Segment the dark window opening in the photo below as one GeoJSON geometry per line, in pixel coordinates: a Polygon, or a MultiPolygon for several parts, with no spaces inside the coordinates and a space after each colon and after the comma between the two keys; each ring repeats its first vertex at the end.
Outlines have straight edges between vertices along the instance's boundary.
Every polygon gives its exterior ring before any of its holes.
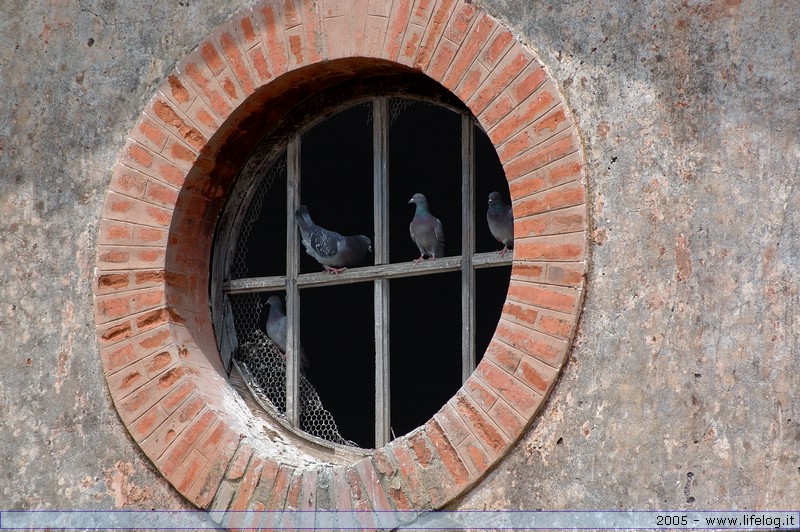
{"type": "Polygon", "coordinates": [[[214,311],[221,353],[248,375],[258,394],[286,424],[329,442],[365,448],[377,447],[424,424],[456,392],[482,355],[493,335],[508,289],[511,255],[498,256],[499,245],[486,228],[487,194],[496,190],[508,201],[508,186],[494,146],[462,105],[455,105],[449,92],[432,98],[429,90],[419,97],[407,92],[355,98],[332,109],[298,112],[303,118],[286,134],[269,136],[253,159],[260,162],[246,165],[223,217],[225,230],[218,235],[214,277],[222,278],[214,311]],[[360,265],[338,275],[328,274],[293,238],[299,238],[289,213],[298,205],[306,205],[316,224],[343,234],[366,234],[376,247],[360,265]],[[445,230],[445,257],[415,265],[411,261],[420,255],[407,230],[415,209],[407,202],[417,191],[427,196],[432,213],[441,219],[445,230]],[[278,295],[288,316],[289,334],[304,350],[311,364],[302,370],[293,350],[286,357],[266,338],[267,302],[270,295],[278,295]]]}

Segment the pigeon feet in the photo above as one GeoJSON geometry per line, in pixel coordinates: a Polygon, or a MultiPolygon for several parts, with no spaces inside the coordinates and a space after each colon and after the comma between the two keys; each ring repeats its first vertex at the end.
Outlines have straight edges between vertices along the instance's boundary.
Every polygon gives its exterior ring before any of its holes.
{"type": "Polygon", "coordinates": [[[333,275],[340,273],[348,269],[346,267],[338,268],[327,266],[325,266],[325,270],[329,273],[333,275]]]}

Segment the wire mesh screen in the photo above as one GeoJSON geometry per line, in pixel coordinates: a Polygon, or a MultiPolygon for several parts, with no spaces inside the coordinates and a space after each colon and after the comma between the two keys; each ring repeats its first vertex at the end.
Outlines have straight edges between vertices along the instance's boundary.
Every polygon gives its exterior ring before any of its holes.
{"type": "MultiPolygon", "coordinates": [[[[286,357],[265,333],[266,312],[263,313],[268,293],[228,295],[238,346],[233,358],[245,367],[251,378],[259,399],[268,401],[278,415],[286,416],[286,357]]],[[[254,193],[243,219],[231,268],[231,278],[239,279],[251,276],[254,262],[253,255],[259,256],[267,247],[264,241],[264,225],[277,222],[264,209],[270,207],[269,195],[275,183],[285,181],[286,159],[285,155],[274,163],[254,193]]],[[[357,446],[353,442],[341,436],[331,413],[324,408],[318,394],[311,383],[301,373],[299,381],[299,428],[311,435],[342,445],[357,446]]],[[[279,194],[285,202],[285,193],[281,187],[277,187],[273,194],[279,194]]],[[[283,253],[286,243],[280,242],[273,245],[283,253]]],[[[285,223],[284,214],[280,214],[281,223],[285,223]]]]}

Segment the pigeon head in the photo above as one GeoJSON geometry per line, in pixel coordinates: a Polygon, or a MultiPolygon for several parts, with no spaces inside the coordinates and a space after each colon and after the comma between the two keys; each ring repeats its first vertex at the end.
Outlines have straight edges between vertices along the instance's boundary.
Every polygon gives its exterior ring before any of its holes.
{"type": "Polygon", "coordinates": [[[369,253],[373,253],[372,240],[367,237],[363,235],[358,235],[358,238],[366,245],[366,249],[367,249],[369,253]]]}
{"type": "Polygon", "coordinates": [[[503,202],[502,201],[499,192],[495,191],[495,192],[490,193],[488,197],[488,204],[491,205],[499,203],[503,202]]]}
{"type": "Polygon", "coordinates": [[[268,298],[267,303],[268,306],[280,309],[283,307],[282,303],[280,299],[277,295],[272,295],[268,298]]]}
{"type": "Polygon", "coordinates": [[[427,205],[427,200],[425,196],[423,194],[419,193],[415,193],[409,201],[408,204],[413,203],[421,205],[427,205]]]}

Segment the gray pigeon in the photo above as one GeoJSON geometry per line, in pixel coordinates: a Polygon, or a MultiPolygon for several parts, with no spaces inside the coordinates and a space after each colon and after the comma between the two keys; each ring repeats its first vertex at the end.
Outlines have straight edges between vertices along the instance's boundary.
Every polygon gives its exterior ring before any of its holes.
{"type": "Polygon", "coordinates": [[[500,253],[501,256],[508,252],[509,248],[513,248],[514,234],[513,224],[514,220],[511,206],[504,203],[499,193],[495,191],[489,194],[488,200],[487,219],[488,225],[492,235],[504,246],[500,253]]]}
{"type": "Polygon", "coordinates": [[[409,227],[411,237],[418,248],[420,252],[420,257],[413,262],[418,263],[428,256],[431,260],[444,255],[444,236],[443,227],[441,221],[432,214],[429,209],[426,197],[420,193],[416,193],[409,202],[416,204],[415,213],[409,227]]]}
{"type": "Polygon", "coordinates": [[[295,217],[301,232],[302,242],[308,254],[318,261],[327,271],[334,274],[361,263],[368,252],[372,252],[372,241],[364,235],[344,236],[334,231],[328,230],[316,225],[312,220],[306,206],[302,205],[295,211],[295,217]]]}
{"type": "MultiPolygon", "coordinates": [[[[287,348],[287,318],[285,314],[283,303],[277,295],[271,295],[268,299],[267,303],[270,308],[266,326],[266,332],[268,337],[278,348],[284,358],[287,348]]],[[[300,368],[301,374],[305,375],[305,369],[310,366],[307,356],[301,345],[299,348],[300,360],[300,368]]]]}

